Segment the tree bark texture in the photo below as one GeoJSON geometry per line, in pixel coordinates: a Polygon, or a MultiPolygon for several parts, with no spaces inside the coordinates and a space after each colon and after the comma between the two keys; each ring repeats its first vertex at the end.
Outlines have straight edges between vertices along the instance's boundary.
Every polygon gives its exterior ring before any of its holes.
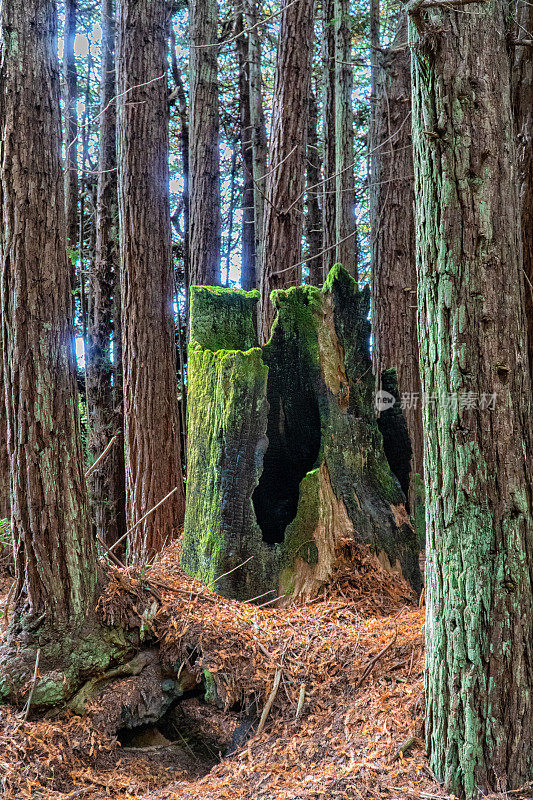
{"type": "Polygon", "coordinates": [[[76,34],[77,20],[77,0],[66,0],[65,7],[63,64],[64,98],[64,122],[66,143],[65,178],[65,203],[67,234],[67,247],[72,250],[77,250],[79,231],[78,216],[78,123],[77,102],[78,98],[77,77],[77,72],[74,47],[76,34]]]}
{"type": "Polygon", "coordinates": [[[189,7],[190,51],[190,216],[190,285],[216,285],[220,283],[221,229],[220,196],[219,127],[218,56],[218,0],[192,0],[189,7]]]}
{"type": "Polygon", "coordinates": [[[411,128],[411,98],[410,53],[407,41],[407,20],[403,15],[400,26],[391,46],[381,57],[373,119],[371,187],[373,216],[372,225],[372,318],[374,371],[379,385],[383,371],[395,367],[400,396],[404,396],[404,408],[412,449],[411,473],[423,474],[423,455],[422,402],[418,360],[416,251],[414,215],[414,187],[411,128]]]}
{"type": "Polygon", "coordinates": [[[11,666],[10,658],[23,657],[29,641],[40,635],[40,645],[45,648],[45,630],[60,644],[92,614],[96,585],[96,557],[89,523],[76,390],[69,268],[66,254],[63,174],[60,158],[62,134],[61,128],[59,70],[57,55],[57,17],[55,3],[41,0],[16,0],[1,5],[1,165],[0,197],[2,220],[1,257],[1,293],[9,456],[12,479],[12,516],[16,573],[15,610],[3,651],[0,696],[7,692],[4,676],[11,666]]]}
{"type": "Polygon", "coordinates": [[[533,779],[533,603],[532,580],[533,522],[531,502],[530,379],[527,358],[523,289],[521,232],[506,23],[508,5],[500,0],[475,5],[475,12],[429,10],[412,15],[413,67],[413,128],[418,266],[419,335],[422,389],[437,400],[424,405],[426,509],[427,530],[426,651],[427,742],[434,773],[459,797],[475,797],[479,790],[505,792],[533,779]],[[494,394],[494,409],[482,402],[494,394]]]}
{"type": "Polygon", "coordinates": [[[252,132],[250,106],[250,78],[249,45],[248,36],[243,36],[244,24],[243,13],[237,17],[236,34],[241,34],[237,40],[237,49],[239,68],[239,98],[240,138],[243,188],[242,193],[242,248],[241,284],[244,290],[256,289],[255,225],[253,159],[252,132]]]}
{"type": "Polygon", "coordinates": [[[322,229],[322,212],[318,198],[322,195],[320,183],[321,167],[321,159],[318,144],[318,105],[315,93],[311,90],[309,97],[308,137],[307,146],[307,196],[306,200],[307,210],[305,222],[307,245],[307,263],[309,274],[309,284],[317,286],[322,285],[324,279],[322,257],[323,244],[322,229]]]}
{"type": "Polygon", "coordinates": [[[171,256],[168,181],[168,95],[166,73],[168,30],[167,8],[164,0],[125,0],[120,6],[117,55],[118,115],[117,119],[122,311],[127,524],[132,527],[174,488],[179,488],[161,507],[134,529],[129,544],[131,555],[137,560],[151,556],[176,534],[183,520],[184,496],[180,452],[180,432],[177,397],[173,302],[174,280],[171,256]]]}
{"type": "Polygon", "coordinates": [[[7,432],[7,415],[5,403],[7,398],[8,388],[4,378],[4,372],[3,357],[0,352],[0,519],[11,518],[11,512],[10,487],[11,482],[10,469],[10,462],[8,453],[7,432]]]}
{"type": "Polygon", "coordinates": [[[336,220],[335,233],[336,240],[335,261],[342,264],[349,274],[357,280],[358,244],[355,210],[354,139],[353,116],[353,103],[352,33],[350,21],[350,0],[334,0],[335,74],[335,99],[334,104],[335,126],[335,170],[336,174],[335,195],[336,220]]]}
{"type": "MultiPolygon", "coordinates": [[[[189,261],[190,248],[189,244],[190,230],[190,180],[189,157],[189,121],[187,101],[187,97],[182,76],[177,64],[175,34],[171,23],[170,30],[171,64],[174,87],[173,92],[176,96],[178,112],[180,123],[180,147],[182,162],[182,171],[183,189],[182,193],[183,215],[183,231],[179,230],[179,225],[174,217],[174,212],[171,218],[178,230],[182,234],[183,266],[183,279],[188,302],[189,272],[190,272],[189,261]]],[[[179,209],[177,213],[179,218],[179,209]]]]}
{"type": "Polygon", "coordinates": [[[334,21],[335,15],[334,0],[323,0],[323,37],[322,44],[323,66],[323,105],[324,175],[322,208],[323,214],[323,243],[324,247],[323,262],[323,271],[324,277],[328,274],[336,259],[336,154],[335,115],[335,25],[334,21]]]}
{"type": "Polygon", "coordinates": [[[305,185],[305,167],[307,140],[308,100],[311,82],[314,0],[302,0],[295,4],[287,0],[282,0],[282,12],[278,44],[269,150],[269,168],[265,184],[264,234],[263,267],[261,278],[261,335],[263,342],[268,339],[275,312],[270,299],[270,291],[300,283],[303,227],[303,204],[305,185]]]}
{"type": "Polygon", "coordinates": [[[268,153],[266,129],[263,106],[260,31],[257,25],[257,5],[256,0],[245,0],[245,18],[246,26],[249,30],[248,37],[248,54],[250,105],[250,123],[251,127],[254,200],[255,265],[256,279],[258,285],[262,274],[262,255],[263,243],[265,191],[264,177],[267,170],[267,159],[268,153]]]}
{"type": "Polygon", "coordinates": [[[102,50],[100,97],[100,133],[96,213],[96,232],[95,255],[89,277],[89,314],[86,347],[86,384],[88,415],[88,445],[92,460],[96,461],[114,435],[118,436],[116,443],[99,467],[92,473],[90,481],[92,514],[97,534],[110,545],[124,534],[125,476],[122,452],[124,447],[122,405],[113,384],[114,368],[110,349],[114,336],[114,309],[116,285],[116,273],[119,269],[116,155],[116,122],[114,51],[115,30],[113,0],[103,0],[101,8],[102,50]]]}
{"type": "Polygon", "coordinates": [[[533,32],[533,5],[525,0],[520,0],[517,5],[517,26],[512,77],[513,81],[513,102],[517,132],[517,145],[520,188],[520,197],[522,220],[522,236],[524,257],[525,299],[528,330],[528,342],[530,373],[533,374],[533,50],[532,46],[533,32]]]}

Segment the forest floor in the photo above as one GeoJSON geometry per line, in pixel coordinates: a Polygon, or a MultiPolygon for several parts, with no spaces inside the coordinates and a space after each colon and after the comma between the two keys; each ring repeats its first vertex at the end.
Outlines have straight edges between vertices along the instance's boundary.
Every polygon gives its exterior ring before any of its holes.
{"type": "Polygon", "coordinates": [[[176,566],[176,546],[169,547],[160,562],[138,578],[133,570],[113,570],[100,606],[104,619],[129,627],[146,619],[165,663],[184,663],[199,683],[208,670],[217,691],[206,704],[203,691],[192,692],[174,707],[171,723],[118,738],[109,732],[97,705],[83,718],[68,713],[54,719],[36,718],[24,721],[20,712],[6,706],[0,708],[0,796],[6,800],[95,798],[170,800],[319,800],[420,798],[424,800],[446,797],[431,775],[423,745],[423,718],[424,614],[403,582],[385,572],[364,548],[357,549],[351,572],[339,574],[324,596],[304,606],[278,609],[225,600],[181,573],[176,566]],[[246,721],[251,707],[265,719],[261,730],[246,721]]]}

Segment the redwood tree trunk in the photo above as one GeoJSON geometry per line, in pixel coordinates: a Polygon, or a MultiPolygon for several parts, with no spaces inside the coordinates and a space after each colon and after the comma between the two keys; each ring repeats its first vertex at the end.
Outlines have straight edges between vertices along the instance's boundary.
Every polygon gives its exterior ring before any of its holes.
{"type": "Polygon", "coordinates": [[[334,0],[323,0],[323,42],[322,40],[324,85],[323,92],[324,158],[323,162],[324,166],[323,201],[322,205],[323,217],[323,242],[324,246],[323,263],[323,274],[327,276],[336,259],[335,245],[336,239],[336,158],[335,103],[335,57],[334,0]]]}
{"type": "Polygon", "coordinates": [[[248,53],[250,108],[250,117],[252,152],[252,169],[254,185],[254,216],[256,284],[259,283],[262,272],[262,260],[264,225],[264,178],[267,167],[267,142],[266,129],[263,106],[262,87],[261,52],[260,32],[257,26],[257,5],[256,0],[244,0],[246,26],[249,30],[248,37],[248,53]]]}
{"type": "Polygon", "coordinates": [[[321,194],[320,178],[321,170],[321,160],[318,145],[318,105],[315,93],[311,90],[309,97],[308,139],[307,146],[307,211],[305,224],[306,228],[307,250],[307,264],[309,272],[309,284],[317,286],[321,285],[324,280],[322,257],[323,244],[322,229],[322,213],[318,199],[321,194]]]}
{"type": "Polygon", "coordinates": [[[220,281],[221,229],[220,194],[218,76],[218,0],[191,0],[189,8],[190,48],[190,218],[190,285],[217,285],[220,281]]]}
{"type": "Polygon", "coordinates": [[[335,204],[336,212],[335,239],[336,243],[335,261],[342,264],[349,274],[357,280],[358,243],[355,210],[354,139],[352,99],[353,85],[352,50],[352,32],[350,22],[350,0],[334,0],[335,66],[335,99],[334,103],[335,125],[335,204]]]}
{"type": "Polygon", "coordinates": [[[424,391],[438,399],[424,406],[427,543],[427,661],[427,740],[433,771],[456,795],[469,797],[516,788],[533,779],[533,594],[532,589],[533,517],[531,505],[530,376],[528,370],[523,295],[521,229],[517,187],[509,57],[505,46],[507,4],[500,0],[475,5],[475,12],[429,10],[413,17],[413,122],[421,376],[424,391]]]}
{"type": "Polygon", "coordinates": [[[66,146],[65,175],[65,202],[67,233],[67,247],[76,250],[78,242],[78,138],[78,125],[77,102],[78,98],[77,75],[74,46],[76,34],[77,16],[77,7],[76,0],[66,0],[65,7],[63,64],[64,96],[64,111],[66,146]]]}
{"type": "Polygon", "coordinates": [[[248,37],[243,35],[244,26],[243,13],[237,17],[236,34],[241,34],[237,40],[237,48],[239,67],[239,104],[241,148],[241,157],[243,172],[243,180],[242,203],[243,211],[242,220],[242,251],[241,284],[245,290],[256,289],[255,227],[254,197],[252,132],[250,110],[250,79],[249,46],[248,37]]]}
{"type": "Polygon", "coordinates": [[[111,351],[114,329],[115,276],[120,267],[117,243],[117,228],[118,218],[116,178],[116,124],[114,62],[114,41],[115,33],[113,0],[102,0],[101,12],[102,38],[102,53],[100,99],[100,129],[99,166],[97,193],[95,254],[90,275],[88,332],[86,346],[86,383],[88,414],[88,441],[90,454],[94,461],[98,458],[114,435],[118,437],[111,451],[91,475],[91,502],[96,531],[103,540],[111,544],[124,534],[125,475],[122,453],[124,445],[122,416],[120,398],[117,398],[113,379],[114,369],[111,351]]]}
{"type": "Polygon", "coordinates": [[[533,49],[532,45],[533,33],[533,4],[525,0],[519,0],[517,7],[517,23],[514,66],[513,71],[514,109],[517,131],[521,211],[522,215],[522,237],[524,253],[525,293],[526,312],[528,328],[528,343],[530,371],[533,375],[533,49]]]}
{"type": "Polygon", "coordinates": [[[264,342],[268,339],[275,311],[269,299],[272,290],[300,283],[303,227],[303,202],[305,182],[305,166],[312,55],[314,0],[302,0],[295,4],[287,0],[282,0],[282,13],[278,45],[269,151],[269,169],[265,183],[264,236],[263,265],[261,280],[261,335],[264,342]]]}
{"type": "Polygon", "coordinates": [[[9,400],[7,396],[8,392],[8,388],[4,378],[4,370],[2,349],[0,335],[0,444],[0,519],[11,518],[10,485],[11,480],[10,471],[10,462],[8,453],[7,436],[7,415],[5,402],[9,400]]]}
{"type": "Polygon", "coordinates": [[[423,440],[416,305],[417,287],[414,212],[414,188],[411,125],[411,98],[410,53],[407,41],[407,21],[404,15],[391,47],[383,53],[376,89],[377,93],[372,124],[372,166],[371,175],[372,213],[372,317],[374,370],[379,383],[382,372],[390,368],[397,369],[398,390],[404,401],[404,410],[412,446],[411,473],[423,474],[423,440]]]}
{"type": "Polygon", "coordinates": [[[118,117],[117,121],[121,268],[127,523],[130,528],[177,486],[177,491],[133,531],[129,545],[132,556],[137,560],[151,556],[176,534],[183,520],[184,496],[180,454],[180,429],[178,413],[173,309],[174,279],[171,259],[168,181],[168,95],[166,74],[168,23],[165,0],[124,0],[120,5],[117,55],[118,117]]]}
{"type": "MultiPolygon", "coordinates": [[[[56,671],[44,685],[38,680],[34,697],[42,699],[42,689],[60,700],[74,676],[61,673],[62,657],[73,660],[74,640],[92,624],[97,572],[94,544],[89,525],[76,391],[69,270],[66,254],[63,175],[60,157],[62,139],[60,109],[59,66],[57,56],[57,17],[55,3],[42,0],[14,0],[1,4],[2,48],[0,84],[1,156],[1,293],[5,380],[7,387],[8,442],[12,481],[12,513],[16,572],[15,611],[1,659],[0,696],[10,693],[13,687],[2,678],[11,672],[15,681],[31,680],[37,646],[42,649],[40,675],[45,672],[49,656],[54,654],[56,671]]],[[[86,639],[85,666],[90,666],[94,649],[86,639]]]]}

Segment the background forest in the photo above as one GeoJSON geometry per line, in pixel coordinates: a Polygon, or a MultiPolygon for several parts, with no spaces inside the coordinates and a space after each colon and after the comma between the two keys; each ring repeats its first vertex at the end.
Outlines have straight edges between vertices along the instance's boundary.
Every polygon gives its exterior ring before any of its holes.
{"type": "Polygon", "coordinates": [[[23,711],[1,707],[0,785],[8,797],[252,797],[530,797],[533,784],[533,484],[531,382],[533,360],[533,3],[502,0],[282,0],[276,2],[197,0],[65,0],[3,0],[0,6],[1,300],[0,507],[4,593],[0,670],[0,697],[23,711]]]}

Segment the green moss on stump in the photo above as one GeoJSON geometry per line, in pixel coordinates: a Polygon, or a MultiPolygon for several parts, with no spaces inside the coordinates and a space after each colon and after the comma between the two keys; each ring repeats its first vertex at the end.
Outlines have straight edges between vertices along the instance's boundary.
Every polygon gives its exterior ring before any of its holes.
{"type": "Polygon", "coordinates": [[[368,290],[359,291],[354,281],[339,264],[334,266],[322,290],[307,286],[275,291],[271,297],[278,312],[269,342],[261,349],[254,346],[253,317],[257,294],[193,286],[191,294],[191,330],[188,401],[189,433],[187,504],[181,564],[187,572],[215,586],[224,595],[245,599],[281,587],[288,594],[297,586],[326,580],[334,560],[336,518],[345,532],[377,551],[385,551],[392,565],[399,563],[414,587],[419,590],[418,543],[403,506],[405,497],[387,462],[374,412],[374,383],[371,371],[368,290]],[[305,582],[295,573],[305,565],[305,582]],[[326,546],[320,537],[329,537],[326,546]]]}

